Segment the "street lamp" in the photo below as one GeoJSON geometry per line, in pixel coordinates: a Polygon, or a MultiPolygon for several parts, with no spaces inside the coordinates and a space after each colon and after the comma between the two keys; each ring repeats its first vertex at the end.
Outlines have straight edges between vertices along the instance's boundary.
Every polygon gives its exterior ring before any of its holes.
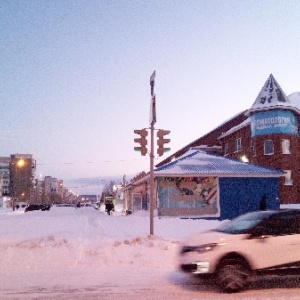
{"type": "Polygon", "coordinates": [[[244,162],[248,163],[249,161],[249,160],[246,155],[242,155],[240,158],[241,161],[244,162]]]}
{"type": "Polygon", "coordinates": [[[21,158],[21,159],[18,160],[17,165],[19,168],[23,167],[25,164],[25,160],[21,158]]]}

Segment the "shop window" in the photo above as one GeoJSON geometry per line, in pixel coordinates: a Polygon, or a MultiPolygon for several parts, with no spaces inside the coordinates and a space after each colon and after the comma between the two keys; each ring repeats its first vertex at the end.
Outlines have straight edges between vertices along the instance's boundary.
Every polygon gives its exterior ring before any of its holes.
{"type": "Polygon", "coordinates": [[[291,170],[284,170],[285,174],[285,183],[283,184],[288,185],[293,185],[292,174],[291,170]]]}
{"type": "Polygon", "coordinates": [[[264,155],[270,155],[274,154],[274,145],[272,140],[266,140],[264,143],[264,155]]]}
{"type": "Polygon", "coordinates": [[[242,150],[242,140],[243,139],[240,138],[236,139],[236,144],[235,151],[238,152],[242,150]]]}
{"type": "Polygon", "coordinates": [[[288,139],[283,139],[282,142],[282,153],[285,154],[291,154],[290,145],[290,140],[288,139]]]}

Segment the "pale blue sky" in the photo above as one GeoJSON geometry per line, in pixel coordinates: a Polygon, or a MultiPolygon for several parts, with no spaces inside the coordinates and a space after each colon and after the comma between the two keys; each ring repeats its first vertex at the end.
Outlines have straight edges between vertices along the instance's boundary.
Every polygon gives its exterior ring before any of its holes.
{"type": "MultiPolygon", "coordinates": [[[[250,107],[270,74],[272,73],[287,95],[300,90],[300,1],[200,1],[133,1],[60,0],[54,1],[32,0],[0,0],[0,88],[1,110],[0,156],[7,156],[14,153],[32,153],[38,164],[37,174],[48,175],[62,179],[94,177],[126,174],[130,176],[149,169],[149,157],[143,157],[133,151],[135,135],[132,130],[148,127],[150,100],[149,76],[156,70],[157,120],[156,127],[171,130],[171,154],[241,111],[250,107]]],[[[157,159],[157,163],[167,155],[157,159]]]]}

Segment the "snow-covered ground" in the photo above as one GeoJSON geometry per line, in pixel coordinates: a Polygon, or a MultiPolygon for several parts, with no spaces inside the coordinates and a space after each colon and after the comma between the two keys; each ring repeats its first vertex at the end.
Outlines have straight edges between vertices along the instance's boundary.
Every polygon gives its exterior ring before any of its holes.
{"type": "Polygon", "coordinates": [[[1,284],[0,299],[201,299],[300,299],[300,283],[292,281],[269,281],[259,284],[252,289],[236,295],[222,295],[212,287],[201,285],[189,276],[177,271],[176,258],[180,241],[189,235],[219,226],[220,221],[196,220],[169,218],[154,218],[154,236],[149,236],[150,229],[148,212],[139,212],[126,216],[116,213],[112,217],[91,207],[84,207],[77,209],[73,207],[52,207],[50,211],[32,211],[27,213],[5,209],[0,210],[0,280],[1,284]]]}

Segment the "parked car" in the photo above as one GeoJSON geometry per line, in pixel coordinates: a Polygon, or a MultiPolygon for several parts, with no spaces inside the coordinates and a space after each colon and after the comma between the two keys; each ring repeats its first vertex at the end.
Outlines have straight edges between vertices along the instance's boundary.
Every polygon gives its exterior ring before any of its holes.
{"type": "Polygon", "coordinates": [[[228,222],[216,229],[193,236],[182,245],[179,256],[179,264],[181,270],[188,273],[197,275],[208,280],[209,283],[215,283],[220,287],[222,291],[231,293],[240,291],[246,287],[249,281],[254,279],[258,276],[273,275],[300,275],[300,209],[286,209],[288,210],[266,211],[261,211],[245,214],[233,220],[228,222]]]}
{"type": "Polygon", "coordinates": [[[26,205],[25,212],[36,210],[40,210],[44,211],[48,210],[49,211],[51,207],[52,206],[45,204],[39,205],[33,204],[31,204],[27,206],[26,205]]]}
{"type": "Polygon", "coordinates": [[[47,211],[45,210],[49,211],[51,207],[51,205],[43,204],[42,206],[41,204],[41,210],[43,211],[47,211]]]}

